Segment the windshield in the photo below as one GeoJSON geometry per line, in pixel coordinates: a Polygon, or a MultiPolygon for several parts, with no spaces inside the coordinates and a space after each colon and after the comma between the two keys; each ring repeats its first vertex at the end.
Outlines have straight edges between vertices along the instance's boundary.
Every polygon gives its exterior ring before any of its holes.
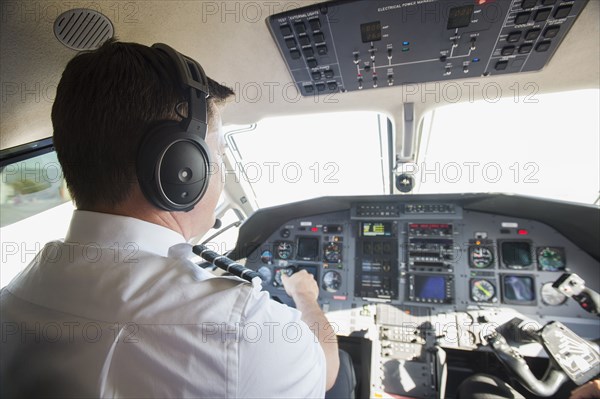
{"type": "Polygon", "coordinates": [[[576,91],[514,98],[495,102],[483,101],[450,105],[438,108],[425,117],[417,162],[403,165],[403,171],[414,175],[417,193],[504,192],[591,204],[598,201],[600,187],[599,90],[576,91]]]}
{"type": "Polygon", "coordinates": [[[230,126],[227,135],[229,146],[233,151],[236,163],[234,170],[228,172],[235,173],[236,179],[249,183],[260,207],[272,206],[321,196],[344,195],[372,195],[390,193],[387,117],[371,112],[335,113],[273,118],[266,119],[250,127],[230,126]]]}

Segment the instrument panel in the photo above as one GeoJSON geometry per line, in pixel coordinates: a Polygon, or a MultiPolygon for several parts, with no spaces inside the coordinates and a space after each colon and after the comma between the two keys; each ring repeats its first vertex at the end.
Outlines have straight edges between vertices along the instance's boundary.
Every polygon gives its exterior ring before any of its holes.
{"type": "Polygon", "coordinates": [[[283,302],[291,305],[290,298],[286,295],[281,279],[282,274],[290,275],[300,270],[304,270],[313,275],[320,288],[320,301],[345,301],[349,299],[348,289],[352,259],[348,252],[351,235],[346,213],[328,215],[324,218],[291,221],[281,226],[276,232],[272,234],[271,239],[259,246],[255,252],[247,258],[246,266],[258,271],[263,279],[263,286],[275,297],[279,298],[283,302]]]}
{"type": "Polygon", "coordinates": [[[589,320],[596,318],[554,290],[550,285],[564,272],[573,272],[581,276],[592,289],[598,290],[600,263],[553,228],[539,221],[465,209],[459,202],[409,202],[365,201],[351,203],[347,210],[303,216],[285,221],[246,258],[246,266],[258,271],[262,276],[264,289],[279,301],[294,306],[282,285],[281,276],[304,269],[313,275],[320,288],[319,303],[326,312],[363,307],[376,302],[429,308],[432,313],[465,311],[493,307],[511,307],[528,316],[537,319],[558,320],[562,318],[572,327],[582,321],[580,332],[590,327],[589,320]]]}
{"type": "MultiPolygon", "coordinates": [[[[529,321],[536,330],[551,321],[560,321],[581,337],[598,340],[600,334],[598,316],[586,312],[575,302],[555,290],[551,285],[565,272],[576,273],[596,292],[600,287],[600,225],[589,221],[600,220],[598,207],[501,194],[430,195],[347,197],[326,197],[257,211],[241,227],[237,246],[230,256],[246,259],[246,266],[261,273],[263,288],[276,300],[294,307],[281,282],[281,275],[304,269],[313,275],[320,289],[318,301],[341,341],[360,337],[369,342],[370,354],[360,356],[363,386],[362,397],[445,397],[446,379],[464,378],[464,367],[453,368],[453,364],[466,365],[489,352],[487,337],[490,332],[516,318],[529,321]]],[[[516,348],[525,357],[546,357],[540,344],[524,344],[516,348]]]]}

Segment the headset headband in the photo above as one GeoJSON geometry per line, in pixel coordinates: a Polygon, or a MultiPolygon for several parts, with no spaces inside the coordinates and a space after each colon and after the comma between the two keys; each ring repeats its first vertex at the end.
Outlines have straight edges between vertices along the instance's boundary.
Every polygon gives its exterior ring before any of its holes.
{"type": "Polygon", "coordinates": [[[178,52],[166,44],[160,43],[152,44],[152,47],[163,52],[172,60],[178,75],[178,79],[181,85],[181,89],[185,91],[188,104],[188,110],[187,117],[181,121],[182,128],[189,133],[199,135],[203,141],[206,136],[208,123],[207,116],[207,99],[209,96],[208,79],[203,69],[199,63],[192,59],[178,52]]]}

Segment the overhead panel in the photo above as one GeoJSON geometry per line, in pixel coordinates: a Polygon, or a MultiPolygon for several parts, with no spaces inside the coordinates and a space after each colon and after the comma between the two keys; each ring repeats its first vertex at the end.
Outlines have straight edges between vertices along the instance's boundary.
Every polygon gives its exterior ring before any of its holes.
{"type": "Polygon", "coordinates": [[[373,89],[406,84],[536,71],[542,69],[550,60],[586,4],[587,0],[563,1],[555,0],[370,0],[349,0],[322,3],[270,16],[267,21],[268,26],[294,81],[303,95],[373,89]]]}

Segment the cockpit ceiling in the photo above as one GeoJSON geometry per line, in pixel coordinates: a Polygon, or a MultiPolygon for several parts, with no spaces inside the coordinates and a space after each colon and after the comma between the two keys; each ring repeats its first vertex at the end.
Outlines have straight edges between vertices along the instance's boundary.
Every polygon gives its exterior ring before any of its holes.
{"type": "MultiPolygon", "coordinates": [[[[0,36],[2,96],[0,119],[0,150],[51,136],[50,109],[61,73],[68,60],[76,53],[58,42],[53,33],[53,22],[58,15],[70,8],[87,7],[100,11],[110,18],[120,40],[148,44],[164,42],[199,60],[210,76],[233,87],[238,95],[224,114],[224,123],[235,124],[252,123],[269,116],[352,110],[375,110],[386,113],[397,120],[402,116],[402,102],[415,102],[416,117],[444,102],[443,96],[425,96],[425,87],[397,87],[324,96],[301,98],[297,93],[289,73],[265,22],[270,15],[309,5],[315,1],[281,2],[242,1],[230,2],[198,1],[46,2],[13,1],[2,3],[2,19],[0,36]]],[[[600,79],[600,2],[590,1],[546,68],[539,72],[471,79],[469,83],[483,86],[491,79],[500,86],[503,96],[513,96],[515,84],[522,86],[533,82],[540,93],[598,87],[600,79]]],[[[466,86],[460,102],[481,98],[481,91],[470,97],[466,86]]],[[[464,82],[456,79],[459,86],[464,82]]]]}

